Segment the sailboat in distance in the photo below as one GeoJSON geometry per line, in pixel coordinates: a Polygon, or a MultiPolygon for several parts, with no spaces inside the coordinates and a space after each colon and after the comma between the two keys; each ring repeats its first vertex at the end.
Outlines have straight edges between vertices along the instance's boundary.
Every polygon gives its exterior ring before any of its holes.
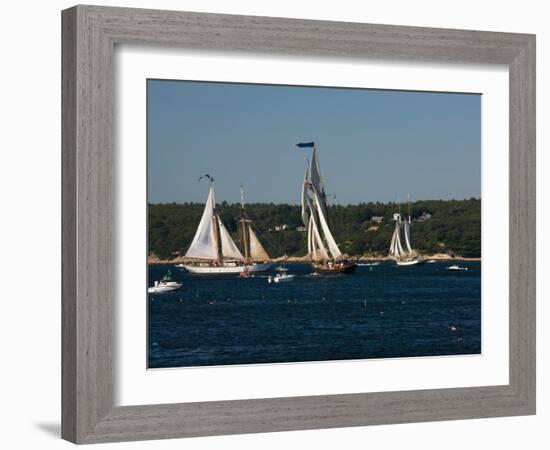
{"type": "Polygon", "coordinates": [[[302,189],[302,219],[307,231],[308,254],[312,261],[315,272],[323,274],[338,274],[342,273],[349,274],[355,272],[356,265],[342,254],[333,236],[329,226],[328,210],[324,185],[321,174],[318,155],[314,142],[295,144],[300,148],[313,148],[311,161],[307,160],[307,166],[302,189]]]}
{"type": "Polygon", "coordinates": [[[407,266],[421,264],[425,263],[424,259],[421,259],[416,251],[412,249],[411,242],[411,235],[410,231],[411,227],[410,202],[409,204],[409,212],[408,217],[402,219],[401,212],[394,213],[393,218],[396,225],[391,240],[389,252],[390,256],[395,260],[397,265],[402,266],[407,266]],[[404,250],[401,238],[401,229],[403,229],[403,233],[405,245],[406,248],[404,250]]]}
{"type": "Polygon", "coordinates": [[[239,249],[228,232],[215,208],[214,185],[214,179],[208,174],[198,180],[206,177],[209,181],[209,191],[203,214],[200,221],[194,237],[185,255],[192,262],[178,265],[191,273],[198,274],[231,274],[265,272],[271,268],[273,264],[269,261],[269,257],[253,230],[252,223],[244,213],[244,202],[241,203],[241,216],[243,252],[239,249]]]}

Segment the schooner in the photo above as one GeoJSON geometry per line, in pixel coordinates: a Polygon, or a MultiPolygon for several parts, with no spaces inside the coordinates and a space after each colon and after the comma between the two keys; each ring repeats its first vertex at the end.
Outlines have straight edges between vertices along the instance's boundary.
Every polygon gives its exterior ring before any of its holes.
{"type": "Polygon", "coordinates": [[[314,142],[295,144],[300,148],[313,148],[311,162],[307,160],[307,166],[302,189],[302,219],[307,231],[307,238],[308,254],[312,261],[312,266],[316,272],[326,274],[353,273],[357,265],[345,257],[341,252],[333,236],[329,226],[327,201],[317,152],[314,142]]]}
{"type": "Polygon", "coordinates": [[[389,254],[395,260],[397,265],[404,266],[420,264],[425,261],[419,257],[417,252],[411,248],[411,235],[410,230],[411,226],[410,203],[409,206],[409,213],[407,218],[402,218],[400,213],[394,213],[393,218],[396,225],[391,240],[389,254]],[[401,238],[401,229],[403,229],[404,242],[406,247],[404,250],[401,238]]]}
{"type": "Polygon", "coordinates": [[[227,230],[215,208],[214,185],[214,179],[209,175],[204,175],[210,181],[208,195],[203,214],[200,221],[194,237],[185,255],[185,257],[193,262],[179,265],[191,273],[200,274],[230,274],[263,272],[269,270],[273,265],[269,260],[269,256],[259,240],[252,226],[252,222],[245,213],[243,195],[241,186],[241,215],[240,219],[242,238],[242,251],[238,247],[227,230]]]}

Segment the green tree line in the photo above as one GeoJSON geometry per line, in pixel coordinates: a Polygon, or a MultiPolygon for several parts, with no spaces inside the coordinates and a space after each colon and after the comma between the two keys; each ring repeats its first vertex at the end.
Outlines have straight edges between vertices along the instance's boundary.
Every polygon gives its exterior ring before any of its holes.
{"type": "MultiPolygon", "coordinates": [[[[411,228],[413,248],[424,254],[443,253],[465,257],[481,257],[481,200],[472,198],[468,200],[428,200],[411,203],[410,212],[413,223],[411,228]]],[[[387,255],[391,237],[394,227],[393,214],[400,210],[403,215],[408,215],[408,206],[389,203],[371,202],[352,205],[334,205],[329,207],[329,222],[335,238],[342,251],[351,256],[378,256],[387,255]]],[[[148,205],[148,238],[149,254],[165,259],[184,254],[192,240],[203,211],[204,203],[162,203],[148,205]]],[[[272,257],[283,256],[304,256],[307,252],[306,232],[302,231],[301,209],[299,205],[265,203],[246,204],[246,210],[263,244],[272,257]],[[275,229],[285,225],[284,231],[275,229]]],[[[237,244],[241,244],[239,224],[240,205],[223,202],[215,207],[223,222],[237,244]]]]}

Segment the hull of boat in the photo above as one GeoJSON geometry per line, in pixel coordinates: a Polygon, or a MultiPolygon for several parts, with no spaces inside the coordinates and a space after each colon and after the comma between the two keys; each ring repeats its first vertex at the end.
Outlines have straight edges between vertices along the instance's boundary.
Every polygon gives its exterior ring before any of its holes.
{"type": "Polygon", "coordinates": [[[329,267],[324,265],[320,265],[314,264],[312,265],[316,273],[325,275],[332,274],[353,274],[355,271],[357,266],[353,263],[348,263],[350,264],[345,264],[341,266],[329,267]]]}
{"type": "Polygon", "coordinates": [[[425,261],[423,260],[412,260],[410,261],[396,261],[396,264],[399,266],[405,266],[420,265],[425,263],[425,261]]]}
{"type": "Polygon", "coordinates": [[[274,279],[274,282],[277,283],[282,283],[289,282],[294,280],[294,276],[288,276],[290,277],[282,278],[278,278],[274,279]]]}
{"type": "Polygon", "coordinates": [[[157,286],[149,287],[148,289],[148,293],[163,293],[176,291],[180,289],[182,285],[183,284],[177,284],[179,285],[165,286],[157,286]]]}
{"type": "Polygon", "coordinates": [[[295,277],[295,275],[284,275],[286,276],[274,277],[269,277],[268,280],[269,283],[283,283],[293,281],[295,277]]]}
{"type": "Polygon", "coordinates": [[[257,263],[259,264],[243,265],[220,266],[183,264],[179,267],[185,268],[189,272],[193,274],[223,275],[226,274],[239,274],[247,269],[248,273],[258,273],[267,271],[271,269],[273,265],[272,263],[257,263]]]}
{"type": "Polygon", "coordinates": [[[446,268],[448,269],[446,270],[455,271],[467,271],[468,269],[467,267],[451,266],[446,268]]]}

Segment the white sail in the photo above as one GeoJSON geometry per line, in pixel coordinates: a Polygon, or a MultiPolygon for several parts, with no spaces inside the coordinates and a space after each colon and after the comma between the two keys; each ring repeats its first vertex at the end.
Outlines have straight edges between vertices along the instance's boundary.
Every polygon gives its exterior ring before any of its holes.
{"type": "Polygon", "coordinates": [[[396,242],[396,252],[398,257],[401,257],[404,253],[404,251],[401,243],[400,232],[400,224],[398,221],[397,225],[396,242]]]}
{"type": "Polygon", "coordinates": [[[308,255],[311,256],[313,251],[312,239],[313,237],[312,227],[313,225],[311,220],[308,220],[307,225],[307,239],[308,251],[308,255]]]}
{"type": "MultiPolygon", "coordinates": [[[[302,220],[305,226],[308,226],[308,222],[309,218],[308,214],[309,206],[309,198],[307,193],[308,177],[309,168],[309,164],[308,164],[302,187],[302,220]]],[[[309,238],[308,241],[309,243],[309,238]]]]}
{"type": "Polygon", "coordinates": [[[308,193],[308,184],[309,162],[308,163],[302,187],[302,220],[304,224],[307,228],[307,237],[308,255],[314,260],[318,259],[315,252],[315,248],[313,230],[313,220],[311,208],[311,204],[308,193]]]}
{"type": "Polygon", "coordinates": [[[410,217],[409,220],[405,219],[403,223],[405,242],[406,246],[409,253],[413,252],[410,241],[410,217]]]}
{"type": "Polygon", "coordinates": [[[311,161],[308,161],[302,189],[302,219],[305,225],[308,221],[308,214],[311,203],[310,193],[318,193],[320,200],[320,206],[326,218],[326,206],[325,193],[320,170],[319,160],[317,154],[316,148],[314,147],[311,161]]]}
{"type": "Polygon", "coordinates": [[[204,211],[193,240],[185,255],[186,257],[191,258],[208,259],[213,260],[217,259],[217,243],[215,238],[214,221],[214,209],[215,203],[213,186],[211,186],[209,192],[204,211]]]}
{"type": "Polygon", "coordinates": [[[217,216],[220,233],[221,247],[221,251],[224,258],[228,258],[240,260],[244,260],[243,256],[231,237],[218,215],[218,218],[217,216]]]}
{"type": "Polygon", "coordinates": [[[399,258],[404,255],[404,251],[401,242],[400,234],[401,228],[401,219],[400,214],[394,214],[394,219],[396,223],[395,229],[392,238],[390,246],[390,255],[395,256],[393,257],[399,258]]]}
{"type": "Polygon", "coordinates": [[[302,219],[308,230],[308,252],[314,260],[323,260],[336,259],[340,258],[342,254],[337,245],[328,225],[327,214],[327,207],[324,188],[320,170],[320,166],[316,148],[314,147],[311,161],[308,164],[302,188],[302,219]]]}
{"type": "Polygon", "coordinates": [[[395,256],[396,251],[395,250],[395,244],[396,240],[397,228],[393,233],[392,235],[390,247],[390,255],[395,256]]]}
{"type": "Polygon", "coordinates": [[[314,147],[312,155],[311,163],[309,164],[308,177],[308,181],[312,184],[316,191],[323,193],[324,189],[322,181],[322,177],[320,171],[320,164],[316,148],[314,147]]]}
{"type": "Polygon", "coordinates": [[[313,226],[314,234],[314,250],[313,252],[316,260],[329,260],[330,258],[320,236],[317,226],[316,226],[315,221],[313,226]]]}
{"type": "Polygon", "coordinates": [[[312,231],[312,250],[314,260],[329,260],[330,258],[327,251],[325,247],[318,228],[313,211],[310,211],[310,219],[312,231]]]}
{"type": "Polygon", "coordinates": [[[321,174],[320,169],[320,164],[318,156],[316,147],[314,147],[311,161],[309,165],[309,169],[307,175],[307,180],[312,189],[319,197],[319,204],[322,211],[325,217],[327,216],[327,207],[326,202],[324,185],[321,174]]]}
{"type": "Polygon", "coordinates": [[[249,224],[249,235],[250,255],[251,259],[255,261],[265,261],[270,259],[268,254],[260,242],[253,230],[249,224]]]}
{"type": "Polygon", "coordinates": [[[333,237],[321,207],[318,195],[315,193],[316,206],[318,210],[318,214],[321,225],[325,238],[328,248],[334,259],[336,259],[342,256],[342,254],[339,249],[333,237]]]}

